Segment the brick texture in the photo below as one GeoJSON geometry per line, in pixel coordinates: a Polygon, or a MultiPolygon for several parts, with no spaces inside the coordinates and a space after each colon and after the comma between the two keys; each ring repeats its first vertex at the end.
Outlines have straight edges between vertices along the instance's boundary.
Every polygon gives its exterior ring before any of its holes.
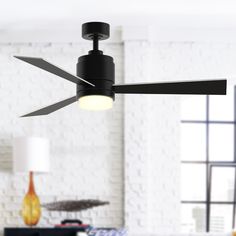
{"type": "MultiPolygon", "coordinates": [[[[126,95],[125,100],[125,179],[125,224],[131,234],[160,233],[178,232],[180,223],[179,220],[180,205],[179,188],[179,172],[178,137],[179,139],[178,103],[175,97],[170,98],[158,95],[126,95]]],[[[154,62],[156,62],[155,53],[153,53],[153,45],[147,42],[127,42],[124,47],[125,64],[125,83],[161,81],[155,70],[157,67],[154,62]],[[133,58],[140,58],[136,60],[133,64],[133,58]]]]}
{"type": "MultiPolygon", "coordinates": [[[[64,199],[96,198],[110,201],[111,205],[76,214],[50,213],[44,210],[39,226],[58,223],[63,218],[78,218],[97,226],[110,226],[119,227],[124,224],[132,235],[162,234],[171,236],[180,229],[180,196],[179,189],[180,182],[179,173],[180,169],[179,150],[179,111],[180,97],[153,95],[117,95],[113,110],[97,113],[79,110],[76,103],[49,116],[20,119],[19,116],[33,110],[71,96],[75,95],[75,86],[69,82],[63,80],[24,63],[13,58],[14,55],[40,56],[74,73],[78,56],[87,52],[90,48],[90,44],[63,43],[59,44],[51,43],[16,43],[12,44],[0,44],[0,180],[0,228],[7,226],[23,226],[19,211],[23,196],[27,190],[28,176],[12,173],[12,137],[22,135],[38,135],[50,138],[51,144],[51,172],[46,175],[35,175],[35,185],[42,202],[64,199]]],[[[202,79],[227,77],[230,83],[234,83],[236,76],[236,68],[233,64],[236,60],[236,44],[220,43],[152,43],[145,41],[127,41],[123,43],[108,43],[103,45],[105,53],[113,56],[116,64],[116,82],[121,83],[129,83],[168,80],[202,79]]]]}
{"type": "MultiPolygon", "coordinates": [[[[167,235],[180,230],[180,158],[179,154],[180,144],[180,110],[181,96],[143,95],[125,95],[125,167],[125,224],[131,234],[137,235],[146,233],[167,235]]],[[[125,72],[125,82],[141,82],[197,80],[224,78],[228,78],[228,84],[235,84],[236,80],[236,68],[233,63],[236,59],[236,48],[235,44],[229,43],[202,43],[198,42],[194,43],[188,42],[184,43],[166,42],[168,43],[150,42],[127,41],[124,46],[125,72]]]]}
{"type": "MultiPolygon", "coordinates": [[[[105,112],[97,112],[95,116],[93,112],[80,110],[77,104],[73,104],[59,111],[44,117],[18,118],[23,114],[75,95],[76,88],[74,84],[15,59],[12,55],[19,55],[43,57],[75,74],[77,59],[80,55],[85,54],[90,50],[90,44],[74,44],[67,43],[63,44],[43,43],[38,44],[28,43],[26,44],[0,44],[0,113],[1,117],[0,122],[0,228],[8,226],[23,226],[19,212],[23,197],[28,187],[28,176],[12,173],[12,137],[26,135],[36,135],[48,137],[51,143],[51,173],[44,175],[35,175],[35,181],[36,189],[42,203],[63,199],[85,199],[92,198],[110,201],[110,205],[83,212],[79,214],[51,213],[43,210],[39,226],[58,223],[65,218],[78,218],[87,223],[99,226],[119,227],[123,225],[123,121],[123,100],[122,96],[117,97],[112,110],[105,112]]],[[[122,84],[123,76],[123,46],[119,43],[111,43],[103,46],[104,53],[114,57],[116,65],[116,81],[122,84]]]]}

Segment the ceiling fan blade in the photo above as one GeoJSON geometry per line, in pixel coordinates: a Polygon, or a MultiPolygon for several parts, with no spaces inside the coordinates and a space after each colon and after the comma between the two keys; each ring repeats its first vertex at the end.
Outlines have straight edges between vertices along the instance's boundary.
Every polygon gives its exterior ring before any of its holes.
{"type": "Polygon", "coordinates": [[[226,95],[227,80],[223,79],[225,80],[213,80],[197,81],[175,82],[150,83],[137,84],[117,85],[113,85],[113,89],[116,93],[139,94],[184,94],[207,95],[226,95]]]}
{"type": "Polygon", "coordinates": [[[22,117],[38,116],[42,115],[46,115],[51,113],[64,107],[73,103],[77,101],[77,97],[75,96],[70,98],[69,98],[65,100],[61,101],[51,105],[38,110],[28,114],[21,116],[22,117]]]}
{"type": "Polygon", "coordinates": [[[58,76],[70,81],[77,84],[80,80],[92,86],[96,86],[95,85],[79,77],[68,72],[63,69],[59,68],[58,66],[54,65],[47,61],[41,58],[27,57],[18,56],[14,56],[14,57],[30,64],[40,68],[58,76]]]}

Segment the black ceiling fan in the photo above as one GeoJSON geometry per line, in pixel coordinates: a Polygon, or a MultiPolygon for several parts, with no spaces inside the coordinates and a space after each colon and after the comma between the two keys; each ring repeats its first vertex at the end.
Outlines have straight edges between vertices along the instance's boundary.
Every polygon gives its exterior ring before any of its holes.
{"type": "Polygon", "coordinates": [[[82,25],[82,38],[93,41],[93,50],[89,51],[88,55],[84,55],[79,57],[77,65],[77,75],[74,75],[56,66],[41,58],[14,56],[17,58],[72,82],[76,84],[77,88],[76,96],[69,98],[23,116],[22,117],[46,115],[75,102],[78,100],[81,108],[92,110],[102,110],[111,108],[116,93],[125,94],[185,94],[214,95],[225,95],[227,82],[226,79],[216,80],[193,81],[179,82],[144,83],[142,84],[127,84],[119,85],[115,84],[115,75],[114,71],[115,67],[112,56],[105,55],[100,51],[98,46],[99,40],[104,40],[109,38],[110,30],[109,24],[101,22],[89,22],[82,25]]]}

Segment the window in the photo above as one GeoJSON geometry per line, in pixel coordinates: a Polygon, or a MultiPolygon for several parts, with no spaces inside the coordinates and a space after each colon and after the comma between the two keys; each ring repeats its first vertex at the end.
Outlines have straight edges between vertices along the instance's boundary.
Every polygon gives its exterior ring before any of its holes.
{"type": "Polygon", "coordinates": [[[235,227],[236,196],[235,192],[236,182],[236,151],[235,147],[236,127],[236,89],[233,87],[228,89],[226,96],[192,96],[187,98],[183,98],[181,112],[181,198],[182,202],[181,207],[182,232],[221,232],[228,231],[235,227]]]}

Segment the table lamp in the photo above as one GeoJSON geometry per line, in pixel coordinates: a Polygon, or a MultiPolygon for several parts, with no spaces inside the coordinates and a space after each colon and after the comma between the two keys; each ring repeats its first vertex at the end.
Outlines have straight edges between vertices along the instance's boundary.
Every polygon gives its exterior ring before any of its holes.
{"type": "Polygon", "coordinates": [[[22,209],[22,217],[26,225],[31,226],[36,225],[39,221],[41,214],[41,210],[40,201],[35,191],[33,177],[33,173],[42,173],[49,172],[50,163],[49,158],[49,140],[44,138],[36,137],[18,137],[14,138],[13,145],[13,168],[14,172],[25,172],[29,173],[29,184],[28,191],[23,200],[22,209]]]}

